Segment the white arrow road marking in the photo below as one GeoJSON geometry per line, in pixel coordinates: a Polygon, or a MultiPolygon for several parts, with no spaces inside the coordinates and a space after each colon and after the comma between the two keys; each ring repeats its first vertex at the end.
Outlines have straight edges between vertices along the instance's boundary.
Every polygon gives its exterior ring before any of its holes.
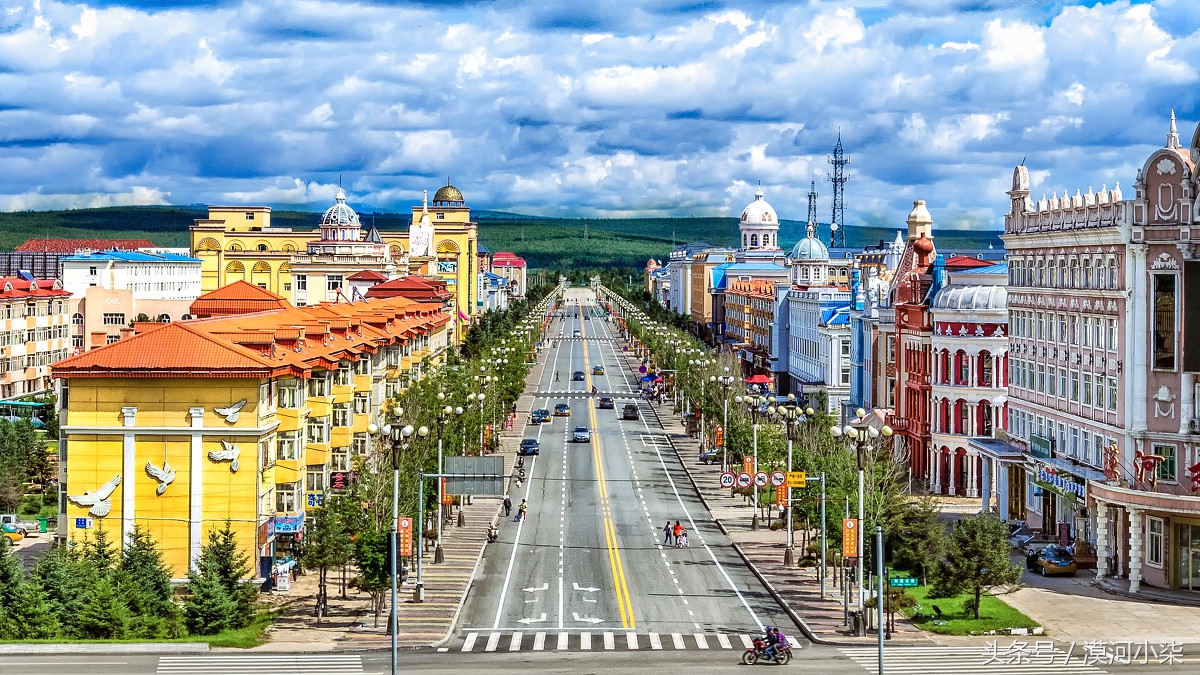
{"type": "Polygon", "coordinates": [[[591,603],[595,603],[599,602],[595,599],[589,598],[582,598],[580,599],[584,602],[591,603]]]}
{"type": "Polygon", "coordinates": [[[575,591],[596,592],[601,589],[594,587],[580,587],[578,583],[576,582],[572,584],[575,591]]]}
{"type": "Polygon", "coordinates": [[[547,616],[545,612],[541,613],[539,618],[525,618],[517,620],[519,624],[520,623],[524,624],[528,624],[536,622],[542,622],[546,620],[547,616]]]}
{"type": "Polygon", "coordinates": [[[543,584],[541,587],[531,587],[521,589],[525,592],[538,592],[548,590],[549,586],[548,582],[543,584]]]}
{"type": "Polygon", "coordinates": [[[581,618],[577,612],[573,612],[573,617],[574,621],[579,622],[586,622],[596,624],[604,621],[605,620],[595,617],[581,618]]]}
{"type": "Polygon", "coordinates": [[[538,602],[540,598],[533,598],[535,599],[524,600],[525,604],[534,603],[538,602]]]}

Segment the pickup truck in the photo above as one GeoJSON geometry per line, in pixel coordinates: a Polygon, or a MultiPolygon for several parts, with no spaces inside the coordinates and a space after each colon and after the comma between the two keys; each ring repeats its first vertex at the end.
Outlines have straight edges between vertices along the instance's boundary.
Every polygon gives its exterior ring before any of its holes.
{"type": "Polygon", "coordinates": [[[15,514],[0,514],[0,524],[11,526],[23,536],[27,536],[31,533],[36,533],[40,530],[36,522],[27,520],[23,521],[15,514]]]}

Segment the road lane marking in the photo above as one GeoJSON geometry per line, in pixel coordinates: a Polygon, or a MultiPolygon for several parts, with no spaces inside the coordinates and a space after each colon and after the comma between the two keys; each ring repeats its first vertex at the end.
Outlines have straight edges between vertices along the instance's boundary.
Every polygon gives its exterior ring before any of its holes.
{"type": "Polygon", "coordinates": [[[580,635],[580,646],[581,650],[591,650],[591,632],[582,632],[580,635]]]}
{"type": "Polygon", "coordinates": [[[543,651],[545,643],[546,633],[544,632],[536,632],[533,647],[533,651],[543,651]]]}
{"type": "Polygon", "coordinates": [[[493,652],[497,647],[502,634],[499,632],[492,632],[485,646],[485,652],[493,652]]]}
{"type": "Polygon", "coordinates": [[[478,633],[469,633],[461,649],[462,652],[469,652],[472,650],[475,643],[478,637],[478,633]]]}
{"type": "Polygon", "coordinates": [[[568,640],[569,636],[568,633],[560,632],[558,635],[557,640],[556,651],[564,651],[568,649],[568,640]]]}
{"type": "Polygon", "coordinates": [[[649,639],[652,650],[661,650],[662,646],[661,639],[658,633],[649,633],[649,639]]]}
{"type": "Polygon", "coordinates": [[[626,639],[627,649],[632,650],[639,650],[638,635],[634,632],[626,632],[626,639]]]}
{"type": "Polygon", "coordinates": [[[729,637],[725,634],[722,633],[717,635],[718,642],[723,649],[731,649],[732,647],[729,637]]]}
{"type": "Polygon", "coordinates": [[[509,652],[517,651],[521,650],[523,634],[520,632],[513,632],[511,638],[509,648],[509,652]]]}
{"type": "Polygon", "coordinates": [[[697,647],[702,650],[706,650],[710,648],[703,633],[695,633],[694,637],[697,643],[697,647]]]}
{"type": "Polygon", "coordinates": [[[675,649],[680,650],[684,649],[685,645],[684,640],[682,634],[678,633],[672,633],[671,636],[673,644],[675,649]]]}
{"type": "MultiPolygon", "coordinates": [[[[504,605],[513,569],[515,564],[520,538],[525,520],[519,520],[518,526],[505,576],[497,609],[497,613],[493,626],[493,630],[499,628],[504,609],[504,605]]],[[[525,482],[526,488],[524,500],[528,500],[533,482],[530,480],[525,482]]],[[[533,456],[529,469],[529,477],[532,478],[534,469],[536,465],[537,456],[533,456]]]]}
{"type": "Polygon", "coordinates": [[[742,634],[739,636],[745,648],[749,649],[753,648],[753,641],[748,635],[742,634]]]}
{"type": "Polygon", "coordinates": [[[605,632],[603,635],[603,642],[605,650],[611,650],[615,649],[615,635],[611,632],[605,632]]]}

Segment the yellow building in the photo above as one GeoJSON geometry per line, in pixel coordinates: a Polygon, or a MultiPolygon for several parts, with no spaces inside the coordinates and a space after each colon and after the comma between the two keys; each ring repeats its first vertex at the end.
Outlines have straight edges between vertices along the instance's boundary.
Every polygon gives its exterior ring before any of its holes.
{"type": "Polygon", "coordinates": [[[190,229],[190,248],[193,256],[202,259],[202,290],[206,293],[241,279],[285,297],[298,305],[334,301],[339,292],[349,296],[347,276],[366,270],[385,272],[388,277],[409,274],[435,276],[446,281],[455,303],[452,340],[459,344],[472,317],[483,312],[478,276],[483,272],[478,263],[478,232],[461,192],[449,183],[436,191],[433,202],[412,207],[412,221],[408,232],[361,232],[357,218],[342,194],[311,231],[271,226],[271,208],[263,206],[209,206],[207,219],[197,219],[190,229]],[[376,236],[385,246],[392,267],[382,264],[371,245],[376,236]],[[355,241],[344,240],[345,251],[340,251],[330,237],[352,235],[355,241]]]}
{"type": "Polygon", "coordinates": [[[61,431],[60,468],[65,507],[60,517],[59,537],[79,540],[92,528],[126,536],[136,525],[146,528],[161,547],[176,579],[185,577],[210,529],[230,520],[245,551],[255,562],[291,556],[303,530],[306,513],[322,504],[326,492],[348,477],[352,456],[369,450],[368,425],[378,420],[383,402],[444,357],[449,319],[440,304],[393,298],[299,308],[244,282],[198,298],[192,312],[210,318],[164,324],[139,325],[145,332],[54,364],[53,374],[58,380],[61,431]]]}

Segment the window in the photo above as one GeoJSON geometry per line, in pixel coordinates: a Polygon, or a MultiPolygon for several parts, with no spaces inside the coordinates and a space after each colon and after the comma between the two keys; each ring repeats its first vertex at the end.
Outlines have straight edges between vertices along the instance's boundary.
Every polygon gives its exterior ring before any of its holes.
{"type": "Polygon", "coordinates": [[[307,275],[303,274],[295,274],[293,279],[295,290],[300,291],[307,291],[307,275]]]}
{"type": "Polygon", "coordinates": [[[351,364],[347,361],[343,361],[339,363],[338,369],[334,372],[334,386],[349,386],[351,379],[351,364]]]}
{"type": "Polygon", "coordinates": [[[326,275],[326,290],[331,293],[339,291],[343,285],[343,275],[326,275]]]}
{"type": "Polygon", "coordinates": [[[297,431],[289,431],[287,432],[279,432],[276,437],[276,460],[297,460],[297,431]]]}
{"type": "Polygon", "coordinates": [[[1085,405],[1091,405],[1093,400],[1092,393],[1092,375],[1089,373],[1083,373],[1083,388],[1082,392],[1083,396],[1082,403],[1085,405]]]}
{"type": "Polygon", "coordinates": [[[260,440],[258,445],[259,455],[259,466],[265,468],[275,464],[273,449],[275,443],[273,438],[268,437],[260,440]]]}
{"type": "Polygon", "coordinates": [[[1176,276],[1172,274],[1157,274],[1152,276],[1153,335],[1152,356],[1152,368],[1157,369],[1174,370],[1176,358],[1175,354],[1176,326],[1175,292],[1176,276]]]}
{"type": "Polygon", "coordinates": [[[341,447],[339,448],[333,448],[331,452],[331,471],[350,471],[349,447],[341,447]]]}
{"type": "Polygon", "coordinates": [[[1071,372],[1070,375],[1071,384],[1070,395],[1070,399],[1073,403],[1079,401],[1079,373],[1075,372],[1071,372]]]}
{"type": "Polygon", "coordinates": [[[72,325],[84,325],[84,317],[81,313],[76,313],[72,315],[71,321],[72,325]]]}
{"type": "Polygon", "coordinates": [[[355,433],[353,436],[353,450],[356,455],[361,456],[365,456],[369,450],[369,436],[364,433],[355,433]]]}
{"type": "Polygon", "coordinates": [[[292,382],[278,387],[278,407],[286,409],[297,409],[300,405],[300,388],[296,382],[292,382]]]}
{"type": "Polygon", "coordinates": [[[120,340],[120,334],[116,335],[107,335],[106,338],[105,344],[112,344],[120,340]]]}
{"type": "Polygon", "coordinates": [[[1038,393],[1042,393],[1046,392],[1045,364],[1037,364],[1036,369],[1036,374],[1037,380],[1036,385],[1036,390],[1038,393]]]}
{"type": "Polygon", "coordinates": [[[309,444],[323,444],[328,443],[329,437],[329,417],[313,417],[308,419],[306,430],[306,439],[309,444]]]}
{"type": "Polygon", "coordinates": [[[255,216],[253,212],[246,212],[245,215],[245,219],[248,220],[254,220],[255,216]]]}
{"type": "Polygon", "coordinates": [[[354,394],[354,406],[353,410],[354,414],[369,414],[370,410],[370,394],[368,393],[359,392],[354,394]]]}
{"type": "Polygon", "coordinates": [[[1117,320],[1111,318],[1107,320],[1108,331],[1107,342],[1107,348],[1110,350],[1116,350],[1118,338],[1117,331],[1117,320]]]}
{"type": "Polygon", "coordinates": [[[1058,374],[1059,382],[1058,395],[1061,396],[1066,397],[1068,392],[1067,387],[1067,372],[1065,368],[1058,368],[1058,374]]]}
{"type": "Polygon", "coordinates": [[[329,395],[329,375],[328,371],[315,371],[309,381],[309,397],[321,397],[329,395]]]}
{"type": "Polygon", "coordinates": [[[348,403],[334,403],[332,409],[332,424],[336,427],[346,427],[350,426],[350,412],[348,403]]]}
{"type": "Polygon", "coordinates": [[[123,313],[103,313],[102,320],[103,325],[108,326],[124,326],[126,323],[126,315],[123,313]]]}
{"type": "Polygon", "coordinates": [[[81,335],[75,335],[77,336],[72,336],[71,340],[73,348],[82,348],[84,345],[84,337],[81,335]]]}
{"type": "MultiPolygon", "coordinates": [[[[1045,393],[1051,396],[1056,395],[1056,383],[1055,368],[1051,366],[1047,368],[1048,376],[1046,379],[1046,388],[1045,393]]],[[[1042,375],[1039,371],[1039,377],[1042,375]]]]}
{"type": "Polygon", "coordinates": [[[278,512],[292,512],[296,511],[296,488],[295,484],[276,484],[275,489],[275,510],[278,512]]]}
{"type": "Polygon", "coordinates": [[[1082,346],[1091,346],[1090,337],[1091,333],[1092,321],[1090,317],[1084,317],[1082,320],[1083,329],[1082,327],[1082,346]]]}
{"type": "Polygon", "coordinates": [[[1148,565],[1159,567],[1163,567],[1164,549],[1164,536],[1165,528],[1163,519],[1155,517],[1147,517],[1147,542],[1146,561],[1148,565]]]}
{"type": "Polygon", "coordinates": [[[1158,462],[1157,471],[1157,476],[1159,480],[1174,482],[1176,479],[1176,456],[1177,448],[1173,445],[1153,445],[1153,454],[1164,458],[1158,462]]]}
{"type": "Polygon", "coordinates": [[[1117,410],[1117,401],[1118,397],[1117,378],[1115,377],[1108,377],[1108,403],[1107,408],[1114,411],[1117,410]]]}
{"type": "Polygon", "coordinates": [[[325,465],[310,465],[306,467],[306,477],[305,488],[307,492],[324,492],[326,483],[325,476],[325,465]]]}

